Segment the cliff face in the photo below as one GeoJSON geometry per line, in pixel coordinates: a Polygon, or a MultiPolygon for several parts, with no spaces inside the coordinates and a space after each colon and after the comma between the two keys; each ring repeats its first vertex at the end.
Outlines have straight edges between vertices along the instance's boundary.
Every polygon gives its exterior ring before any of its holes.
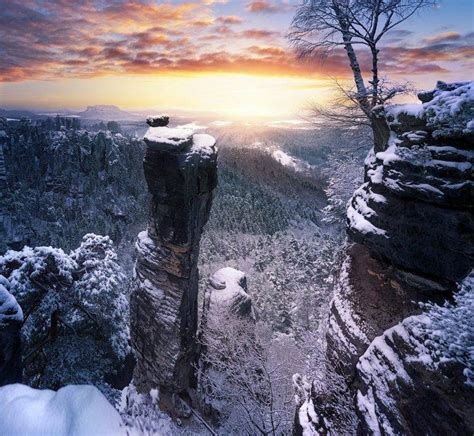
{"type": "Polygon", "coordinates": [[[68,119],[12,123],[0,118],[0,253],[8,248],[21,249],[25,244],[34,246],[43,244],[73,248],[79,244],[84,234],[90,232],[109,234],[117,241],[123,237],[129,224],[144,220],[146,215],[142,205],[146,203],[146,192],[143,188],[145,183],[141,164],[144,148],[141,141],[108,131],[90,132],[79,127],[68,119]],[[66,120],[70,121],[65,125],[61,123],[66,120]]]}
{"type": "Polygon", "coordinates": [[[217,154],[214,137],[202,134],[194,134],[190,129],[173,129],[166,127],[168,120],[164,118],[146,120],[151,126],[144,137],[147,147],[144,163],[145,176],[151,197],[148,230],[139,234],[137,243],[136,288],[131,297],[131,317],[132,339],[138,360],[135,372],[135,383],[139,389],[145,391],[158,386],[174,392],[180,392],[194,385],[193,367],[196,357],[196,345],[198,278],[197,261],[201,233],[209,215],[214,189],[217,183],[217,154]]]}
{"type": "MultiPolygon", "coordinates": [[[[417,284],[430,290],[437,287],[433,282],[421,282],[421,276],[440,283],[439,290],[462,280],[469,272],[474,262],[474,223],[472,207],[474,197],[472,173],[474,138],[474,96],[473,83],[447,85],[443,83],[432,93],[421,94],[424,104],[389,107],[384,111],[390,130],[390,138],[387,149],[383,152],[368,156],[366,163],[366,182],[355,192],[348,209],[348,232],[351,239],[364,245],[373,253],[403,270],[420,277],[417,284]]],[[[418,278],[405,274],[407,280],[418,278]]]]}
{"type": "MultiPolygon", "coordinates": [[[[474,160],[474,82],[450,84],[438,83],[436,91],[419,95],[423,104],[395,106],[378,109],[390,128],[390,137],[385,151],[369,155],[366,161],[366,182],[356,191],[348,206],[347,232],[353,244],[348,248],[332,302],[327,337],[329,361],[345,376],[359,420],[359,431],[365,434],[467,434],[473,432],[474,391],[465,382],[462,364],[437,358],[426,344],[428,339],[425,328],[429,321],[419,305],[424,302],[442,302],[451,297],[456,285],[466,277],[474,266],[473,236],[474,232],[472,164],[474,160]]],[[[318,428],[316,419],[308,428],[318,428]]],[[[313,402],[317,412],[318,405],[315,397],[313,402]]]]}

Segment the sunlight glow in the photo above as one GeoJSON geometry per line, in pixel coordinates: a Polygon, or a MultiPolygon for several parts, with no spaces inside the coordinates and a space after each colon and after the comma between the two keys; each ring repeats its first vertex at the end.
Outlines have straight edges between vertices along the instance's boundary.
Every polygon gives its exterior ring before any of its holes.
{"type": "Polygon", "coordinates": [[[283,77],[228,74],[211,74],[209,75],[161,75],[157,76],[143,75],[119,77],[113,76],[90,79],[70,79],[66,80],[16,83],[14,87],[9,84],[0,85],[0,97],[4,104],[17,105],[28,104],[37,109],[53,109],[66,108],[81,109],[91,104],[114,104],[124,109],[142,109],[151,108],[159,110],[167,110],[180,109],[194,111],[216,112],[232,117],[275,116],[294,115],[299,113],[309,100],[324,104],[330,94],[330,85],[322,80],[309,80],[283,77]]]}

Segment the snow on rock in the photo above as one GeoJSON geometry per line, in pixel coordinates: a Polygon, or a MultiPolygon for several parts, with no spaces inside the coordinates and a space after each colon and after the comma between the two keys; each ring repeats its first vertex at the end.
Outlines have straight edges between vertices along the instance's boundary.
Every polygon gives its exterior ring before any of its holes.
{"type": "Polygon", "coordinates": [[[195,134],[195,130],[202,130],[207,128],[204,126],[200,126],[194,123],[190,123],[185,125],[181,125],[174,128],[170,128],[166,125],[169,121],[168,117],[165,118],[166,124],[162,120],[164,116],[152,118],[151,121],[147,118],[147,123],[151,125],[144,136],[144,140],[147,145],[152,148],[157,148],[164,151],[181,152],[189,149],[189,154],[187,161],[191,160],[193,154],[198,154],[203,158],[212,158],[216,152],[216,139],[210,135],[202,133],[195,134]]]}
{"type": "Polygon", "coordinates": [[[361,353],[369,344],[367,332],[363,332],[364,324],[357,313],[357,309],[354,306],[352,297],[356,291],[352,283],[351,277],[352,273],[351,268],[351,257],[347,256],[342,265],[339,277],[335,285],[334,294],[333,298],[330,304],[331,308],[329,320],[329,326],[327,334],[328,348],[328,356],[332,362],[336,363],[340,366],[341,372],[347,375],[351,372],[351,362],[355,363],[361,353]],[[345,356],[342,360],[340,356],[345,356]]]}
{"type": "Polygon", "coordinates": [[[356,396],[357,411],[360,418],[363,434],[405,434],[409,431],[414,434],[440,434],[440,418],[442,422],[442,434],[472,434],[472,421],[469,416],[474,406],[474,399],[469,387],[463,384],[462,368],[453,362],[440,359],[428,345],[426,331],[432,321],[427,313],[406,318],[374,339],[357,364],[356,382],[359,387],[356,396]]]}
{"type": "Polygon", "coordinates": [[[70,385],[62,388],[57,391],[36,389],[20,384],[12,384],[0,388],[0,433],[4,435],[22,435],[77,436],[106,435],[117,436],[126,434],[120,415],[100,392],[96,387],[87,385],[70,385]]]}
{"type": "Polygon", "coordinates": [[[434,91],[420,93],[419,97],[423,104],[410,104],[389,106],[386,108],[387,118],[393,127],[399,127],[403,129],[405,124],[411,119],[411,123],[415,117],[425,125],[426,129],[430,132],[433,138],[460,137],[467,135],[471,135],[474,131],[474,81],[469,82],[447,83],[439,81],[434,91]]]}
{"type": "Polygon", "coordinates": [[[20,306],[17,302],[14,296],[8,292],[7,288],[4,286],[5,282],[9,282],[2,276],[0,276],[0,328],[3,323],[12,322],[23,322],[23,312],[20,306]]]}
{"type": "Polygon", "coordinates": [[[194,131],[193,129],[183,128],[155,127],[149,127],[144,137],[144,140],[148,146],[165,148],[170,150],[175,149],[179,151],[190,145],[194,131]]]}
{"type": "Polygon", "coordinates": [[[434,92],[419,94],[423,104],[389,106],[384,110],[390,133],[386,149],[375,154],[371,153],[365,162],[366,172],[366,182],[356,191],[348,204],[347,215],[348,232],[353,241],[364,244],[374,252],[388,259],[398,267],[454,284],[468,273],[474,261],[474,254],[467,248],[471,245],[468,235],[474,233],[474,218],[469,208],[474,202],[474,181],[473,177],[474,157],[474,130],[470,129],[474,116],[474,82],[448,84],[440,82],[434,92]]]}
{"type": "Polygon", "coordinates": [[[295,391],[295,399],[297,406],[297,416],[295,434],[300,434],[303,436],[315,436],[327,433],[327,426],[324,419],[317,414],[311,394],[312,392],[312,384],[303,376],[297,373],[293,377],[293,384],[295,391]]]}
{"type": "Polygon", "coordinates": [[[216,151],[216,141],[214,137],[210,135],[206,134],[193,134],[193,144],[190,151],[192,153],[199,153],[202,158],[211,158],[215,155],[216,151]]]}
{"type": "Polygon", "coordinates": [[[205,301],[204,306],[207,316],[224,317],[227,312],[240,315],[249,314],[253,317],[252,310],[252,305],[251,298],[247,292],[247,285],[245,273],[234,268],[226,267],[217,271],[209,280],[209,286],[205,293],[205,301]]]}

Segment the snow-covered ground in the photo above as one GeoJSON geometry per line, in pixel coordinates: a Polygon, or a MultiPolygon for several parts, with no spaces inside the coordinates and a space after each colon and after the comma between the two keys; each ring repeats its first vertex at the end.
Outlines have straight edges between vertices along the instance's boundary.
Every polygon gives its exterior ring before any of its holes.
{"type": "Polygon", "coordinates": [[[105,435],[118,436],[126,434],[124,425],[119,414],[96,387],[88,385],[70,385],[62,388],[57,391],[36,389],[20,384],[12,384],[0,388],[0,434],[7,436],[19,435],[23,436],[36,435],[61,436],[80,436],[105,435]]]}

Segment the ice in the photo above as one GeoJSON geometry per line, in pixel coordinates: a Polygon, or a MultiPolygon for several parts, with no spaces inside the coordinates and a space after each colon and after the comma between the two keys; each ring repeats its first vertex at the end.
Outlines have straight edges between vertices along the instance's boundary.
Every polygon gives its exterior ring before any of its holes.
{"type": "Polygon", "coordinates": [[[70,385],[62,388],[57,391],[36,389],[20,384],[12,384],[0,388],[0,433],[4,435],[17,435],[80,436],[103,435],[118,436],[126,434],[121,418],[119,414],[96,387],[88,385],[70,385]]]}

